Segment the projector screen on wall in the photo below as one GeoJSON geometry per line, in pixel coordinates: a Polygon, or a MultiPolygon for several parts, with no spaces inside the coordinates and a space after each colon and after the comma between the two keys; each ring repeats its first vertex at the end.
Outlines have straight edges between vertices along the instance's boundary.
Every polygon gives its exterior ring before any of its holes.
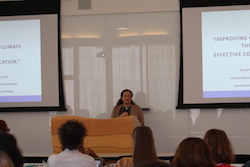
{"type": "MultiPolygon", "coordinates": [[[[30,1],[27,1],[20,4],[20,1],[18,4],[11,2],[1,4],[1,7],[5,6],[7,7],[16,6],[23,7],[28,6],[33,9],[30,12],[17,9],[17,14],[13,13],[7,13],[0,9],[1,16],[0,17],[0,72],[0,111],[38,111],[65,110],[61,75],[60,54],[59,23],[59,15],[58,4],[55,4],[55,10],[43,9],[43,5],[36,9],[36,5],[32,8],[33,3],[27,3],[30,1]]],[[[13,9],[10,11],[15,12],[13,9]]],[[[46,0],[43,2],[46,4],[46,0]]]]}
{"type": "Polygon", "coordinates": [[[182,34],[181,66],[179,96],[177,108],[217,108],[250,107],[250,30],[250,22],[248,21],[250,16],[250,5],[244,3],[239,1],[236,4],[231,1],[227,4],[223,4],[218,1],[214,2],[212,1],[208,4],[198,2],[182,0],[181,6],[182,34]]]}

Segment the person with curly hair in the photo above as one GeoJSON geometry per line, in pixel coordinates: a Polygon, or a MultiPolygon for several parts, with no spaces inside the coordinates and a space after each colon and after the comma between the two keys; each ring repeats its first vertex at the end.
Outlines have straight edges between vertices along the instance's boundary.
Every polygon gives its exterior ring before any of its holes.
{"type": "Polygon", "coordinates": [[[171,166],[176,167],[215,167],[215,163],[213,159],[206,143],[202,139],[194,137],[190,137],[183,140],[179,145],[176,151],[173,159],[170,164],[171,166]]]}
{"type": "Polygon", "coordinates": [[[206,142],[214,160],[216,162],[216,166],[219,167],[233,167],[229,165],[234,161],[235,157],[235,155],[231,144],[227,135],[223,130],[215,129],[211,129],[207,131],[204,137],[204,141],[206,142]]]}
{"type": "Polygon", "coordinates": [[[82,154],[79,150],[82,145],[84,137],[87,135],[87,131],[83,123],[81,123],[75,120],[70,120],[60,126],[58,133],[62,147],[63,151],[58,154],[53,155],[49,156],[48,161],[47,160],[48,167],[67,167],[71,166],[78,167],[96,167],[95,161],[94,158],[86,154],[82,154]]]}

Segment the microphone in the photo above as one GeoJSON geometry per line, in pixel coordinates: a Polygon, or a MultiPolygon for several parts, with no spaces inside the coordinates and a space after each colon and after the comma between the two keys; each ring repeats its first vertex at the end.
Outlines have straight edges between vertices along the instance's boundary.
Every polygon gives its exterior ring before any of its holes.
{"type": "Polygon", "coordinates": [[[129,106],[126,106],[124,107],[125,111],[123,112],[128,112],[129,108],[129,106]]]}

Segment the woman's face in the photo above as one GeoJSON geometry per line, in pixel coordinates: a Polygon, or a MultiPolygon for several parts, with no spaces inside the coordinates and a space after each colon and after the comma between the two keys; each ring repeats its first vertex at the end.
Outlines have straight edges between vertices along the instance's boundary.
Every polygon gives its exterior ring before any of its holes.
{"type": "Polygon", "coordinates": [[[132,97],[132,93],[131,95],[130,91],[125,91],[122,96],[121,99],[123,102],[123,104],[128,105],[132,104],[131,103],[132,97]]]}

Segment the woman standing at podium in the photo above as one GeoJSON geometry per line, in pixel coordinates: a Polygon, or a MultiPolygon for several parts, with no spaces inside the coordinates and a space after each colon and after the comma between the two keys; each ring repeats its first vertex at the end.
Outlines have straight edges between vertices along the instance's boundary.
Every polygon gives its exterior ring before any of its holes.
{"type": "Polygon", "coordinates": [[[112,113],[111,118],[124,117],[131,115],[133,115],[137,117],[143,127],[144,123],[144,118],[143,113],[140,107],[134,103],[132,99],[133,95],[132,91],[128,89],[126,89],[121,92],[121,96],[116,105],[113,109],[112,113]]]}

